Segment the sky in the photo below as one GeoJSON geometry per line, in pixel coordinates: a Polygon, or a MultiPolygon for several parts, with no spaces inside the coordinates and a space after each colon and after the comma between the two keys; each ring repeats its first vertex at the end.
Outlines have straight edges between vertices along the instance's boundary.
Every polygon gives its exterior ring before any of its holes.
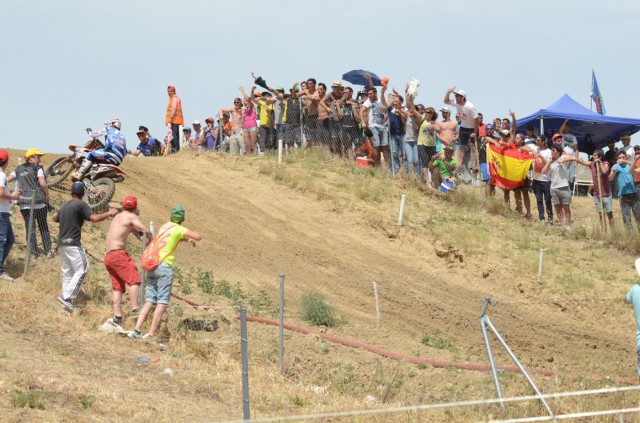
{"type": "MultiPolygon", "coordinates": [[[[521,117],[548,106],[566,92],[585,107],[590,107],[591,73],[594,68],[608,116],[640,118],[637,46],[640,35],[640,3],[631,0],[530,2],[496,0],[444,2],[410,0],[326,1],[314,2],[285,0],[224,2],[196,0],[113,0],[106,2],[87,0],[0,0],[0,80],[3,84],[0,105],[1,148],[38,148],[47,152],[64,153],[70,144],[83,144],[87,139],[85,128],[99,129],[110,117],[120,117],[129,148],[135,150],[137,125],[146,125],[154,136],[165,136],[166,86],[175,85],[188,123],[215,115],[220,107],[231,107],[241,85],[249,91],[252,85],[251,72],[261,75],[272,86],[290,86],[311,76],[329,85],[351,69],[365,69],[390,78],[390,85],[400,90],[412,76],[421,81],[417,102],[440,108],[448,86],[463,89],[485,118],[506,117],[510,108],[521,117]]],[[[640,134],[631,143],[640,143],[640,134]]]]}

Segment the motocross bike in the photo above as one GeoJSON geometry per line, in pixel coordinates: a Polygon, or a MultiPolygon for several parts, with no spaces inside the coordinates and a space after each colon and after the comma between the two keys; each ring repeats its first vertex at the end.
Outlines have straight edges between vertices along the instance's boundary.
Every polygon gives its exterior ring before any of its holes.
{"type": "MultiPolygon", "coordinates": [[[[99,209],[107,205],[112,198],[115,192],[115,183],[123,181],[126,174],[123,170],[113,164],[101,163],[94,163],[87,173],[83,176],[83,182],[85,186],[85,200],[92,209],[99,209]]],[[[85,146],[70,145],[69,148],[72,152],[70,155],[56,159],[47,169],[45,173],[48,188],[62,188],[62,184],[69,176],[73,172],[77,170],[91,151],[103,147],[102,143],[98,140],[91,139],[85,146]]]]}

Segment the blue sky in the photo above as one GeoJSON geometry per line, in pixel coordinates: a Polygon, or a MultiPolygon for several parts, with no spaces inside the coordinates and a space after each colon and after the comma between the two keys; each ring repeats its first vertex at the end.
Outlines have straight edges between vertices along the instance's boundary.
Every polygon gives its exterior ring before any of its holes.
{"type": "Polygon", "coordinates": [[[637,50],[639,3],[631,1],[576,1],[538,2],[490,0],[473,2],[379,1],[354,2],[329,0],[321,2],[274,0],[269,2],[248,0],[238,2],[139,0],[101,2],[88,0],[0,0],[0,81],[4,82],[0,105],[0,125],[4,130],[0,146],[15,148],[36,147],[48,152],[66,152],[68,145],[86,142],[85,127],[97,128],[110,117],[120,117],[129,148],[135,148],[137,126],[144,123],[154,135],[164,135],[163,119],[167,101],[166,85],[176,85],[188,122],[214,115],[220,107],[230,107],[240,85],[251,88],[250,72],[262,75],[273,87],[312,77],[328,84],[351,69],[367,69],[391,79],[390,85],[400,88],[412,77],[420,79],[419,102],[440,108],[447,87],[454,85],[468,92],[468,97],[487,118],[506,115],[510,108],[522,117],[551,104],[565,92],[589,108],[591,69],[595,69],[608,115],[640,118],[637,50]]]}

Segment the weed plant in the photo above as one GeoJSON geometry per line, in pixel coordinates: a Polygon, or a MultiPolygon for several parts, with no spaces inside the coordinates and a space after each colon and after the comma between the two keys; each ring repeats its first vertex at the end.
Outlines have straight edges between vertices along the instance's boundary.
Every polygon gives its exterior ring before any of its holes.
{"type": "Polygon", "coordinates": [[[327,304],[324,298],[321,294],[314,292],[305,294],[302,297],[300,314],[302,319],[318,326],[323,326],[332,327],[337,326],[340,322],[335,313],[335,308],[327,304]]]}

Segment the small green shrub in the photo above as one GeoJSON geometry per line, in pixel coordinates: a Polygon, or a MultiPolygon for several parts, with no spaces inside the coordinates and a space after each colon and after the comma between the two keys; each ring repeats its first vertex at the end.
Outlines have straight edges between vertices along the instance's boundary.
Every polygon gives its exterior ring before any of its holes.
{"type": "Polygon", "coordinates": [[[301,314],[302,319],[315,325],[322,326],[332,327],[339,324],[339,320],[335,315],[335,308],[326,304],[324,298],[321,294],[313,292],[315,293],[304,294],[302,297],[301,314]]]}
{"type": "Polygon", "coordinates": [[[214,290],[214,281],[212,272],[208,271],[204,272],[199,272],[197,280],[197,285],[203,292],[208,294],[212,294],[214,290]]]}
{"type": "Polygon", "coordinates": [[[91,395],[84,395],[79,398],[78,402],[81,407],[85,409],[89,408],[93,405],[96,400],[95,396],[91,395]]]}
{"type": "Polygon", "coordinates": [[[16,408],[27,408],[45,409],[46,400],[45,393],[41,390],[30,390],[24,391],[20,389],[15,389],[12,395],[11,401],[12,405],[16,408]]]}
{"type": "Polygon", "coordinates": [[[455,353],[459,352],[458,348],[449,341],[441,337],[439,331],[435,331],[437,332],[433,335],[427,334],[424,335],[421,342],[425,345],[438,349],[445,349],[455,353]]]}

